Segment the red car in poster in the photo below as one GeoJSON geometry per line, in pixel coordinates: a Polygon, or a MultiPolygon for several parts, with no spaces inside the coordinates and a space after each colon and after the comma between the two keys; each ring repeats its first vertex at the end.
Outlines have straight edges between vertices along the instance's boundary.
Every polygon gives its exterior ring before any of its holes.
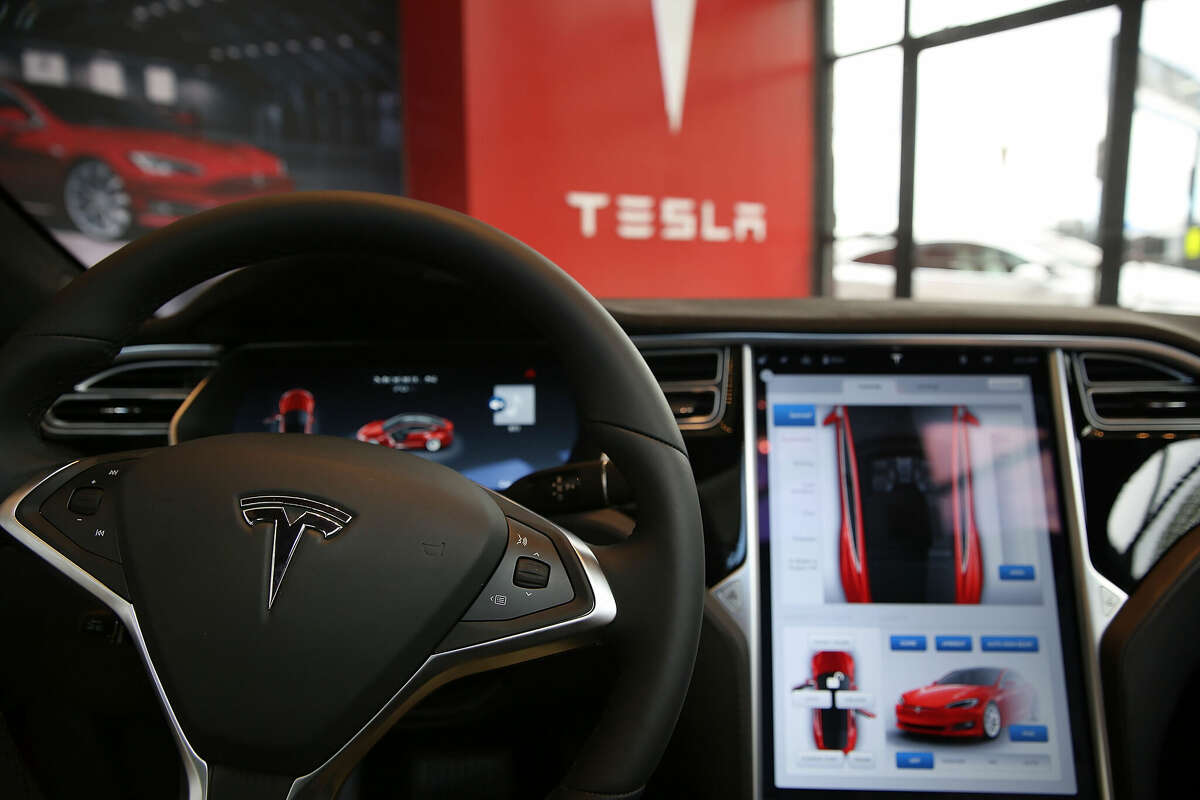
{"type": "Polygon", "coordinates": [[[155,229],[188,214],[230,202],[293,189],[282,159],[248,144],[213,140],[179,126],[164,110],[80,89],[17,84],[0,80],[0,180],[22,203],[47,205],[64,214],[77,229],[91,238],[103,240],[124,239],[135,225],[155,229]]]}
{"type": "Polygon", "coordinates": [[[266,421],[279,433],[294,433],[313,434],[315,424],[315,400],[313,394],[305,389],[297,388],[284,392],[278,403],[278,412],[266,421]]]}
{"type": "Polygon", "coordinates": [[[855,748],[857,741],[857,728],[856,715],[875,716],[871,712],[861,709],[849,709],[839,706],[839,693],[857,690],[855,679],[855,663],[852,655],[844,651],[820,651],[813,655],[811,667],[812,676],[804,683],[794,687],[792,691],[821,690],[829,692],[831,696],[830,708],[813,708],[813,732],[816,748],[824,750],[840,750],[847,753],[855,748]]]}
{"type": "Polygon", "coordinates": [[[1036,695],[1033,687],[1015,671],[989,667],[975,667],[951,671],[930,685],[905,692],[895,708],[898,727],[905,732],[947,737],[971,737],[994,740],[1006,725],[1031,719],[1035,715],[1036,695]]]}
{"type": "MultiPolygon", "coordinates": [[[[977,604],[981,600],[983,577],[980,538],[975,516],[973,479],[968,432],[970,427],[980,425],[978,420],[964,405],[951,408],[951,447],[950,458],[952,531],[954,566],[954,602],[961,604],[977,604]]],[[[835,427],[840,513],[838,538],[840,579],[847,602],[872,602],[858,461],[849,407],[840,405],[833,407],[823,421],[823,425],[835,427]]]]}
{"type": "Polygon", "coordinates": [[[451,444],[454,438],[454,424],[449,420],[439,416],[422,413],[402,413],[386,419],[368,422],[357,431],[356,438],[360,441],[383,445],[400,450],[425,450],[429,452],[436,452],[451,444]]]}

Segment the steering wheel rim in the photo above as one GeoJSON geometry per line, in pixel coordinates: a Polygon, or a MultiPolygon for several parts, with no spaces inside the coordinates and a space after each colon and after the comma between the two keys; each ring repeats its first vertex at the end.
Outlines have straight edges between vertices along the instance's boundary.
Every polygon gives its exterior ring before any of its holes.
{"type": "MultiPolygon", "coordinates": [[[[639,506],[638,526],[627,542],[593,549],[572,538],[567,544],[585,565],[590,559],[605,585],[592,587],[612,594],[615,618],[602,631],[620,661],[615,684],[594,730],[556,792],[556,796],[637,796],[664,751],[687,691],[698,641],[703,605],[703,544],[695,486],[680,433],[660,389],[635,347],[603,307],[563,271],[522,243],[470,217],[414,200],[351,192],[295,193],[235,204],[194,216],[128,244],[65,288],[45,310],[27,323],[0,352],[0,449],[9,457],[0,469],[6,500],[2,522],[11,534],[62,570],[62,559],[102,586],[80,563],[91,563],[49,535],[28,528],[19,504],[72,454],[41,439],[38,426],[45,410],[62,391],[108,364],[154,310],[186,289],[228,270],[291,256],[352,253],[422,263],[479,286],[511,310],[524,313],[562,358],[576,399],[582,433],[597,442],[627,478],[639,506]]],[[[293,782],[287,796],[332,796],[353,764],[333,757],[303,785],[293,782]]],[[[569,536],[538,516],[493,497],[508,521],[521,518],[555,537],[569,536]]],[[[348,741],[363,753],[399,716],[399,711],[383,729],[348,741]]],[[[161,693],[168,719],[175,721],[169,697],[161,693]]],[[[156,681],[151,648],[142,653],[156,681]]],[[[538,654],[568,646],[542,643],[538,654]]],[[[180,727],[181,750],[188,747],[187,731],[180,727]]],[[[201,796],[212,796],[206,779],[201,796]]],[[[67,469],[77,475],[87,464],[67,469]]]]}

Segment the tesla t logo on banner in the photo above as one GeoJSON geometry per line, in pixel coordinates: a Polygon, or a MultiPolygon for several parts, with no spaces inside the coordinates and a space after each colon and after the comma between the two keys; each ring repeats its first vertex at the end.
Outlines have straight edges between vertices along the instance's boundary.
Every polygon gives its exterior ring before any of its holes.
{"type": "MultiPolygon", "coordinates": [[[[663,240],[684,241],[698,240],[709,242],[746,241],[748,237],[761,243],[766,237],[765,204],[750,202],[734,202],[732,225],[721,225],[717,223],[715,203],[710,200],[698,202],[690,198],[664,197],[658,200],[651,196],[634,194],[618,194],[615,199],[616,236],[625,239],[651,239],[658,233],[663,240]],[[699,208],[699,225],[697,221],[697,204],[699,208]]],[[[696,0],[651,0],[665,113],[671,134],[678,133],[682,126],[696,0]]],[[[586,239],[596,236],[598,211],[609,207],[611,197],[606,192],[570,191],[566,195],[567,206],[578,210],[580,234],[586,239]]]]}
{"type": "Polygon", "coordinates": [[[804,295],[810,291],[809,261],[812,219],[812,69],[817,60],[812,43],[814,0],[574,0],[566,13],[560,0],[524,0],[520,3],[468,3],[464,7],[465,58],[466,206],[471,214],[525,241],[565,269],[591,292],[601,297],[755,297],[804,295]]]}
{"type": "MultiPolygon", "coordinates": [[[[658,199],[648,195],[618,194],[615,198],[615,212],[614,217],[616,236],[625,239],[649,239],[659,235],[663,240],[722,242],[766,241],[766,206],[760,203],[734,202],[731,224],[719,224],[715,202],[708,200],[697,202],[692,198],[665,197],[658,199]]],[[[580,234],[587,239],[596,236],[600,211],[608,208],[612,199],[608,193],[579,191],[569,191],[566,195],[566,205],[578,210],[580,234]]]]}

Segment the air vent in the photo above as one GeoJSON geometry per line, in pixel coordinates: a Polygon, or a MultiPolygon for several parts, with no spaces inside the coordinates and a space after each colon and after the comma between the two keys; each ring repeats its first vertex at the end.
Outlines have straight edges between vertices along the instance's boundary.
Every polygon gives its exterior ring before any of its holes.
{"type": "Polygon", "coordinates": [[[1078,357],[1082,377],[1087,384],[1163,382],[1168,383],[1193,383],[1193,379],[1177,369],[1139,357],[1112,353],[1084,353],[1078,357]]]}
{"type": "Polygon", "coordinates": [[[1093,409],[1098,417],[1105,420],[1155,419],[1160,420],[1174,420],[1200,419],[1200,391],[1193,389],[1180,389],[1137,392],[1120,390],[1094,391],[1091,395],[1093,409]]]}
{"type": "Polygon", "coordinates": [[[702,389],[667,391],[665,393],[668,403],[677,419],[708,418],[714,413],[717,405],[717,397],[718,393],[716,389],[707,388],[702,389]]]}
{"type": "Polygon", "coordinates": [[[1075,356],[1075,368],[1085,415],[1090,425],[1098,430],[1125,431],[1200,429],[1200,387],[1193,376],[1178,367],[1136,356],[1112,353],[1084,353],[1075,356]]]}
{"type": "Polygon", "coordinates": [[[87,396],[70,395],[60,399],[54,406],[54,416],[61,422],[74,424],[100,422],[129,423],[151,423],[168,424],[181,403],[179,399],[151,398],[97,399],[87,396]]]}
{"type": "Polygon", "coordinates": [[[722,354],[719,350],[693,351],[649,352],[643,354],[650,369],[660,383],[704,383],[715,384],[721,380],[722,354]]]}
{"type": "MultiPolygon", "coordinates": [[[[195,386],[207,376],[217,364],[212,358],[187,358],[139,357],[139,347],[124,352],[114,366],[77,384],[73,392],[60,397],[47,412],[42,421],[43,432],[50,438],[63,439],[114,436],[130,436],[166,439],[171,418],[195,386]]],[[[165,355],[164,348],[152,348],[154,356],[165,355]]],[[[191,353],[198,348],[186,348],[184,352],[191,353]]]]}
{"type": "Polygon", "coordinates": [[[725,413],[729,358],[727,350],[718,348],[695,348],[693,349],[646,350],[643,355],[663,390],[669,405],[681,429],[686,430],[700,430],[714,427],[725,413]]]}

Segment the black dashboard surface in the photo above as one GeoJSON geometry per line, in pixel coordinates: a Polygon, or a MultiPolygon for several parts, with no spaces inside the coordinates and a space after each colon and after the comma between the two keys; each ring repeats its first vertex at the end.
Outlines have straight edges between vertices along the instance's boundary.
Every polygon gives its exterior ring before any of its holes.
{"type": "MultiPolygon", "coordinates": [[[[178,313],[148,322],[138,337],[139,342],[206,342],[236,344],[251,342],[412,338],[417,341],[450,338],[466,341],[537,338],[536,327],[470,287],[418,266],[401,293],[378,290],[396,282],[394,265],[325,257],[319,260],[289,260],[227,274],[190,300],[178,313]]],[[[1175,345],[1191,352],[1200,349],[1200,319],[1175,315],[1138,313],[1110,307],[1075,308],[1036,305],[956,304],[905,300],[852,301],[823,298],[781,299],[603,299],[602,303],[630,335],[699,334],[727,332],[824,334],[829,333],[1024,334],[1140,337],[1175,345]]]]}

